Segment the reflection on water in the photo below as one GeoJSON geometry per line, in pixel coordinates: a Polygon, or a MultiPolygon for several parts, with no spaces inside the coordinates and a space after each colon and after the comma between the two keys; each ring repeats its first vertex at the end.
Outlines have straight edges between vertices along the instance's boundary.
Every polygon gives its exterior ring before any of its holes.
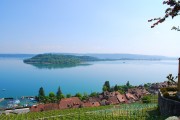
{"type": "Polygon", "coordinates": [[[65,68],[70,68],[80,66],[88,66],[93,64],[76,64],[78,65],[72,64],[65,65],[57,64],[29,64],[36,67],[39,69],[57,69],[62,68],[60,69],[65,68]]]}

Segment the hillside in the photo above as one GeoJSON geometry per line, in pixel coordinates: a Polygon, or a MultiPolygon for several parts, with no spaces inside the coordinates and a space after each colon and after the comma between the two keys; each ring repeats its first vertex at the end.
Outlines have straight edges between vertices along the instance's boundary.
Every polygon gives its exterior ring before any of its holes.
{"type": "Polygon", "coordinates": [[[124,54],[116,53],[118,54],[108,53],[110,54],[106,53],[103,54],[99,53],[86,53],[88,54],[84,53],[85,54],[81,53],[83,54],[79,53],[55,53],[53,54],[64,55],[68,55],[83,56],[89,56],[97,58],[101,60],[176,60],[179,58],[177,57],[172,57],[157,55],[149,55],[133,54],[124,54]]]}

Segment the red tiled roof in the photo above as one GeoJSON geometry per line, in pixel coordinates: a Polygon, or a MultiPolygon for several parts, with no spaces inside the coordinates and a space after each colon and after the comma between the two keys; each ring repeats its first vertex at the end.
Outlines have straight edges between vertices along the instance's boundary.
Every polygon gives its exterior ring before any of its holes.
{"type": "Polygon", "coordinates": [[[137,100],[137,99],[134,95],[130,93],[127,93],[125,94],[128,100],[137,100]]]}
{"type": "Polygon", "coordinates": [[[59,109],[59,107],[57,103],[50,103],[46,104],[41,104],[34,106],[33,105],[30,109],[31,112],[37,112],[47,110],[54,110],[59,109]]]}
{"type": "Polygon", "coordinates": [[[117,94],[117,99],[118,99],[120,103],[122,103],[126,102],[126,97],[123,95],[119,94],[118,96],[117,94]]]}
{"type": "Polygon", "coordinates": [[[77,97],[72,97],[70,98],[65,98],[60,101],[59,106],[60,109],[75,108],[81,107],[79,106],[82,104],[81,100],[77,97]]]}
{"type": "Polygon", "coordinates": [[[112,96],[108,98],[108,100],[110,103],[111,104],[119,104],[119,102],[116,96],[112,96]]]}
{"type": "Polygon", "coordinates": [[[84,107],[96,107],[100,106],[100,103],[98,102],[86,102],[81,105],[84,107]]]}

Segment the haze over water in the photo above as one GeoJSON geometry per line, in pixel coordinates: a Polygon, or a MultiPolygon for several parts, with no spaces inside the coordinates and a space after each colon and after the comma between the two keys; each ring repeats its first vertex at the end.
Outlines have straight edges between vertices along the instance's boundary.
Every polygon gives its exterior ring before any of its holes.
{"type": "Polygon", "coordinates": [[[59,85],[64,95],[69,93],[73,95],[78,92],[82,93],[100,92],[102,91],[102,86],[106,80],[110,81],[111,86],[114,86],[115,84],[122,85],[129,81],[133,85],[138,85],[146,83],[162,82],[166,80],[166,76],[171,72],[174,76],[177,75],[178,65],[178,60],[156,61],[144,61],[140,60],[136,61],[135,60],[123,61],[111,61],[91,62],[90,65],[79,66],[73,67],[49,69],[47,68],[40,68],[27,64],[23,63],[23,59],[11,58],[0,58],[0,97],[13,97],[30,96],[34,96],[38,95],[39,87],[43,87],[47,96],[50,91],[56,93],[59,85]],[[2,90],[5,89],[5,91],[2,90]]]}

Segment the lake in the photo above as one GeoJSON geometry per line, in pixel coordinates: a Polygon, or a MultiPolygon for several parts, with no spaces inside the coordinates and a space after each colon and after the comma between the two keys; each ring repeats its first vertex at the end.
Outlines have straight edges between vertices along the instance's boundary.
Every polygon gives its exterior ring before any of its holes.
{"type": "Polygon", "coordinates": [[[14,97],[29,96],[33,96],[38,95],[39,87],[43,87],[47,96],[50,91],[56,93],[59,85],[64,95],[69,93],[73,95],[78,92],[82,93],[100,92],[102,91],[102,87],[105,81],[110,81],[110,85],[113,86],[116,84],[120,85],[124,85],[128,81],[133,85],[138,85],[146,83],[162,82],[166,80],[166,76],[171,72],[174,76],[178,74],[178,60],[146,61],[140,60],[108,61],[94,62],[88,63],[91,65],[84,65],[72,67],[51,67],[47,68],[34,66],[27,64],[23,63],[23,58],[0,58],[0,98],[5,97],[14,97]]]}

